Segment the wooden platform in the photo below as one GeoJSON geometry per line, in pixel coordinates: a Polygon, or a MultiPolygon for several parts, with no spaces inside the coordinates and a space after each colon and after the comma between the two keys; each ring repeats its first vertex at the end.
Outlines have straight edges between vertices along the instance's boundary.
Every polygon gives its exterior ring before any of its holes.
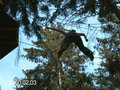
{"type": "Polygon", "coordinates": [[[0,11],[0,60],[2,58],[14,49],[18,46],[18,23],[16,22],[11,18],[10,17],[10,16],[5,13],[6,12],[0,11]]]}

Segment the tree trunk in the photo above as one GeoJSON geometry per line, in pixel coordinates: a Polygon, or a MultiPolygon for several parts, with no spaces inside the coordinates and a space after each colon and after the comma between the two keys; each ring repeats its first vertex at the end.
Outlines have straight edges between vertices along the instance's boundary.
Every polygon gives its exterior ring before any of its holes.
{"type": "Polygon", "coordinates": [[[57,59],[56,62],[57,66],[56,64],[57,71],[58,83],[58,90],[62,90],[62,85],[61,72],[61,68],[62,68],[60,63],[61,63],[59,59],[57,59]]]}

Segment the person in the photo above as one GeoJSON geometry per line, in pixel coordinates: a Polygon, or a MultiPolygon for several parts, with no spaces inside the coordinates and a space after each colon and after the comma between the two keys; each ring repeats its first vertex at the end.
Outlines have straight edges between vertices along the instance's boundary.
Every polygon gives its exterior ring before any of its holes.
{"type": "Polygon", "coordinates": [[[86,47],[84,45],[80,36],[84,36],[85,40],[88,41],[88,40],[84,33],[76,33],[76,31],[74,30],[72,30],[67,33],[62,30],[57,29],[49,27],[45,27],[48,29],[52,29],[51,30],[57,31],[63,34],[65,37],[62,42],[61,47],[58,53],[58,58],[60,58],[65,50],[69,47],[71,43],[75,43],[78,47],[80,50],[81,51],[91,59],[92,62],[94,58],[93,53],[93,52],[86,47]]]}

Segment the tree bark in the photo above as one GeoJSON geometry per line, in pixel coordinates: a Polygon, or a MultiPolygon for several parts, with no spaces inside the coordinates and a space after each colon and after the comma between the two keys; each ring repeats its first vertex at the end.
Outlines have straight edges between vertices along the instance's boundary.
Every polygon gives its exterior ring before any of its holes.
{"type": "Polygon", "coordinates": [[[60,63],[61,63],[59,59],[59,57],[56,61],[57,66],[56,64],[57,71],[58,83],[58,90],[62,90],[62,85],[61,72],[61,68],[62,68],[60,63]]]}

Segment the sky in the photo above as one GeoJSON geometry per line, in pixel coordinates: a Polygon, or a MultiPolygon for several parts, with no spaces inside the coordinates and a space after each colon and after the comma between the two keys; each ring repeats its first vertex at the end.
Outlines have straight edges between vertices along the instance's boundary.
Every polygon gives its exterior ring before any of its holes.
{"type": "MultiPolygon", "coordinates": [[[[24,74],[23,74],[22,70],[31,69],[35,67],[37,65],[33,63],[28,61],[25,59],[21,57],[20,59],[19,57],[19,62],[20,63],[16,64],[17,53],[19,48],[18,47],[16,48],[0,60],[0,85],[2,90],[15,90],[14,87],[15,87],[14,84],[14,78],[16,77],[20,78],[24,78],[24,74]]],[[[25,44],[19,42],[20,46],[20,50],[21,54],[24,54],[25,53],[23,49],[24,48],[28,48],[32,46],[25,44]]],[[[23,42],[31,43],[31,39],[32,40],[34,39],[35,41],[35,38],[29,39],[25,38],[27,37],[22,34],[20,37],[22,37],[21,40],[23,42]]]]}
{"type": "Polygon", "coordinates": [[[0,61],[0,81],[1,89],[4,90],[15,90],[13,89],[12,89],[14,85],[13,81],[14,77],[20,77],[18,78],[24,77],[24,74],[22,73],[22,69],[26,69],[33,68],[34,65],[26,60],[22,61],[24,60],[20,60],[19,65],[17,66],[15,65],[15,61],[17,54],[16,56],[17,49],[17,48],[14,50],[1,60],[0,61]]]}
{"type": "MultiPolygon", "coordinates": [[[[24,78],[24,74],[23,74],[22,70],[31,69],[32,69],[36,66],[38,65],[36,64],[35,64],[26,60],[27,59],[21,58],[20,57],[19,62],[17,66],[15,63],[17,57],[18,47],[16,48],[3,58],[0,61],[0,85],[2,90],[15,90],[14,87],[15,87],[14,85],[14,81],[13,81],[15,77],[22,78],[24,78]]],[[[96,41],[95,36],[99,36],[100,35],[99,32],[100,31],[96,32],[97,30],[95,29],[91,29],[94,31],[90,31],[86,25],[82,25],[81,29],[80,27],[78,31],[83,32],[86,34],[88,34],[88,39],[92,42],[94,43],[86,42],[84,41],[85,46],[93,50],[94,50],[93,46],[95,45],[96,41]],[[86,30],[86,29],[88,29],[87,33],[86,30]],[[89,33],[90,32],[92,33],[89,33]]],[[[94,72],[94,68],[95,69],[99,66],[99,62],[101,61],[99,58],[99,57],[98,53],[94,54],[97,55],[94,57],[96,57],[94,61],[93,60],[94,66],[90,60],[89,63],[86,64],[89,65],[87,68],[86,72],[90,72],[88,71],[94,72]]],[[[31,40],[35,40],[37,39],[33,37],[32,39],[27,39],[22,32],[19,33],[21,33],[19,37],[20,37],[20,41],[23,42],[31,44],[31,40]]],[[[23,55],[25,53],[23,49],[24,48],[28,48],[32,46],[30,45],[29,45],[22,43],[18,42],[20,43],[20,51],[23,55]]],[[[97,18],[91,18],[87,21],[88,25],[90,22],[90,24],[96,26],[100,24],[96,24],[99,22],[95,19],[97,18]]]]}

